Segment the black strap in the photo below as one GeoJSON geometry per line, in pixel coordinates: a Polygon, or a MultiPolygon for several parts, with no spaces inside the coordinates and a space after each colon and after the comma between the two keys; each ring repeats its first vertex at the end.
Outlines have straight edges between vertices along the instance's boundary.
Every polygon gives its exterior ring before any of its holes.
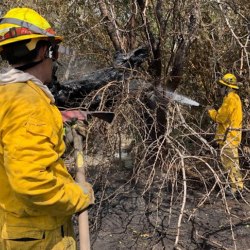
{"type": "Polygon", "coordinates": [[[61,227],[61,236],[64,237],[65,236],[63,224],[61,227]]]}
{"type": "Polygon", "coordinates": [[[35,66],[41,63],[43,60],[39,60],[41,61],[33,62],[17,67],[14,67],[17,69],[23,71],[35,66]]]}

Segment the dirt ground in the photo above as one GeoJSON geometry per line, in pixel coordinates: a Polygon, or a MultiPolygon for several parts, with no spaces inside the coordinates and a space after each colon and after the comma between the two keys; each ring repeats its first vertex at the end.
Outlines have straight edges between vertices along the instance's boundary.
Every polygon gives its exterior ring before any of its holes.
{"type": "Polygon", "coordinates": [[[103,177],[104,183],[95,183],[96,202],[95,206],[90,209],[89,213],[91,228],[91,242],[93,250],[118,250],[122,249],[145,250],[149,249],[158,250],[178,249],[189,250],[237,249],[242,250],[250,249],[250,206],[248,202],[250,199],[250,193],[246,193],[244,199],[237,200],[228,198],[224,199],[218,190],[214,190],[208,198],[205,198],[204,191],[201,187],[188,187],[186,197],[183,201],[183,191],[174,190],[168,185],[162,185],[162,177],[158,176],[145,193],[145,183],[148,178],[140,178],[136,183],[129,181],[131,173],[129,169],[117,169],[119,170],[110,171],[103,177]]]}

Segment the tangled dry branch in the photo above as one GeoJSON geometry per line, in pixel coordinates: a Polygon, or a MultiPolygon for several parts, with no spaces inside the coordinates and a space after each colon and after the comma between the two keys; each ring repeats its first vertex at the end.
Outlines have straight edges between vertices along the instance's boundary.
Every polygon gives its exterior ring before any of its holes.
{"type": "MultiPolygon", "coordinates": [[[[213,143],[213,136],[214,128],[212,124],[207,124],[206,115],[203,110],[180,105],[166,100],[165,106],[166,116],[165,124],[160,124],[165,128],[164,133],[159,133],[159,123],[157,119],[157,108],[162,107],[162,103],[158,103],[155,109],[150,109],[144,99],[145,93],[148,89],[144,79],[136,79],[136,88],[130,86],[135,83],[131,80],[120,83],[111,83],[86,97],[92,99],[98,95],[100,99],[100,108],[105,108],[107,103],[113,104],[107,108],[115,113],[115,119],[112,124],[108,125],[97,119],[89,120],[86,133],[85,147],[89,178],[94,185],[97,204],[91,209],[93,245],[98,244],[98,239],[102,234],[104,224],[112,235],[112,227],[119,224],[119,234],[126,233],[131,233],[132,243],[140,249],[144,241],[151,239],[152,243],[146,242],[152,247],[158,244],[165,246],[164,239],[168,238],[177,249],[184,244],[185,238],[186,224],[199,217],[200,210],[205,209],[207,204],[219,199],[224,210],[225,225],[230,226],[232,240],[235,241],[234,224],[235,217],[230,204],[225,195],[224,187],[228,184],[227,175],[221,166],[218,152],[213,143]],[[133,233],[133,223],[145,220],[147,231],[143,230],[137,234],[133,233]],[[114,92],[118,95],[109,95],[114,92]]],[[[205,241],[207,245],[221,245],[219,241],[213,240],[211,235],[201,236],[196,223],[195,228],[197,232],[194,242],[198,245],[205,241]]],[[[245,182],[248,182],[248,170],[245,170],[245,182]]],[[[236,220],[245,220],[240,215],[236,220]]],[[[241,201],[248,206],[247,199],[241,201]]],[[[209,232],[203,228],[203,233],[209,232]]],[[[216,225],[212,230],[217,230],[216,225]]]]}

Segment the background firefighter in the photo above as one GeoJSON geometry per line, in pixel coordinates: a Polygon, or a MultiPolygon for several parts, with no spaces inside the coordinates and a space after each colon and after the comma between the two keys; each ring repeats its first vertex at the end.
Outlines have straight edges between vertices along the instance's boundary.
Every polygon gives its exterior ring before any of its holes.
{"type": "Polygon", "coordinates": [[[63,124],[61,115],[54,103],[54,98],[46,85],[51,83],[53,62],[58,58],[58,44],[62,41],[61,37],[56,35],[48,22],[34,10],[27,8],[13,8],[0,20],[0,52],[3,59],[7,60],[12,67],[9,71],[0,75],[0,121],[0,180],[1,184],[0,201],[0,249],[4,250],[15,249],[61,249],[76,249],[76,244],[73,233],[71,221],[72,214],[82,211],[94,202],[93,190],[88,182],[77,184],[69,174],[61,157],[65,149],[65,145],[63,141],[63,124]]]}
{"type": "Polygon", "coordinates": [[[217,128],[215,138],[220,146],[220,150],[221,161],[224,168],[228,173],[231,190],[228,192],[237,197],[240,197],[240,195],[243,190],[244,186],[240,170],[238,148],[241,141],[242,115],[242,105],[241,100],[239,96],[236,92],[237,89],[239,89],[239,85],[235,76],[235,75],[228,73],[223,76],[219,83],[221,95],[224,96],[222,105],[218,110],[212,109],[208,110],[209,115],[217,124],[217,128]]]}

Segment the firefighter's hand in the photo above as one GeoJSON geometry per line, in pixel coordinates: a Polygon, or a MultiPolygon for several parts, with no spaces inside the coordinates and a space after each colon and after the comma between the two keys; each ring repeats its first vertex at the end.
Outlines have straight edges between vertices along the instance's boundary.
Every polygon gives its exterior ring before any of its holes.
{"type": "Polygon", "coordinates": [[[80,186],[84,194],[89,196],[90,198],[90,205],[94,204],[95,200],[94,193],[94,191],[91,184],[87,182],[82,182],[77,184],[81,185],[80,186]]]}
{"type": "Polygon", "coordinates": [[[73,120],[87,120],[87,113],[83,111],[79,110],[63,110],[65,111],[61,111],[62,119],[63,117],[63,122],[67,122],[73,120]]]}

